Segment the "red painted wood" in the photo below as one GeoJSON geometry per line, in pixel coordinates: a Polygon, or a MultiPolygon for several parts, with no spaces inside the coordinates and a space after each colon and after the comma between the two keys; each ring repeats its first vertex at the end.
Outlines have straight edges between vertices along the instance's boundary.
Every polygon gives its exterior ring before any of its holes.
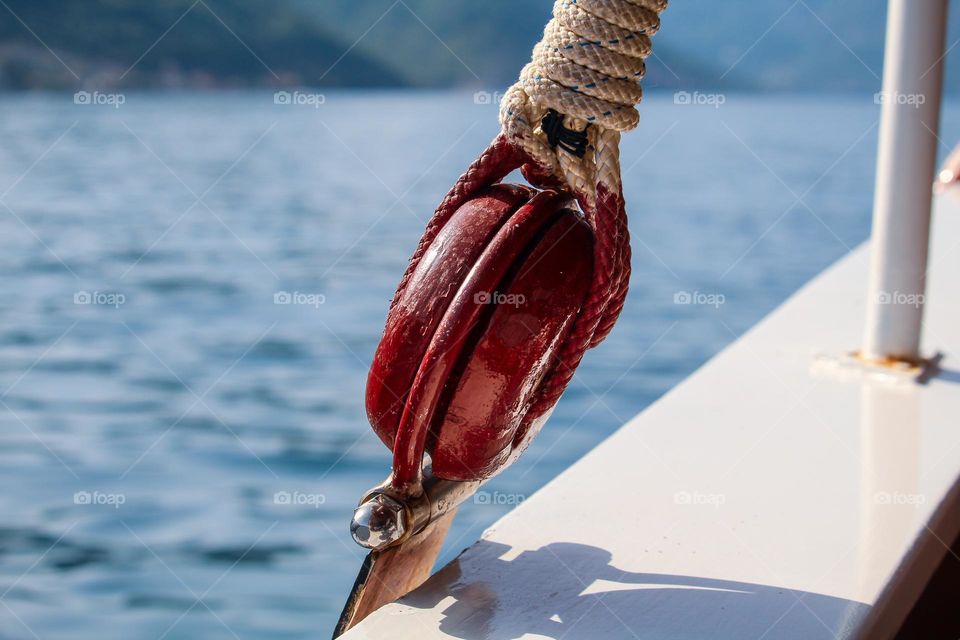
{"type": "Polygon", "coordinates": [[[486,190],[460,207],[449,224],[445,226],[431,244],[395,300],[368,376],[366,395],[366,404],[369,421],[381,440],[392,449],[400,418],[412,384],[428,345],[454,294],[488,242],[510,216],[534,194],[530,189],[509,185],[497,185],[486,190]]]}
{"type": "Polygon", "coordinates": [[[368,379],[367,411],[375,431],[394,451],[393,481],[400,491],[416,484],[425,452],[431,453],[434,475],[454,481],[486,478],[500,470],[528,440],[517,434],[542,381],[556,365],[556,356],[586,296],[593,274],[593,233],[567,196],[553,191],[541,192],[519,207],[532,193],[523,188],[500,186],[461,205],[429,245],[395,300],[368,379]]]}
{"type": "Polygon", "coordinates": [[[433,474],[453,480],[468,480],[495,475],[509,460],[516,434],[543,379],[556,364],[555,356],[583,301],[592,275],[593,236],[590,228],[575,211],[567,209],[541,235],[526,258],[517,261],[513,275],[499,285],[499,301],[487,323],[481,340],[475,345],[463,370],[455,380],[457,386],[442,416],[434,428],[437,440],[432,453],[433,474]]]}

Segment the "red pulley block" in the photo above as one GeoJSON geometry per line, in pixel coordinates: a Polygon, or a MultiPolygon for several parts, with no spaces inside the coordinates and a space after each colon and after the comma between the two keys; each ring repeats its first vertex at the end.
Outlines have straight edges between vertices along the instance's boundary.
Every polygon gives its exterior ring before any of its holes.
{"type": "Polygon", "coordinates": [[[401,491],[418,483],[426,454],[429,458],[432,476],[443,480],[478,481],[498,473],[522,451],[546,418],[546,414],[524,421],[540,386],[557,362],[557,352],[571,328],[590,288],[594,265],[594,234],[571,197],[563,192],[500,184],[485,188],[459,206],[432,241],[398,291],[368,377],[365,408],[377,436],[394,451],[392,486],[401,491]]]}
{"type": "MultiPolygon", "coordinates": [[[[623,199],[618,184],[597,183],[595,191],[569,193],[554,172],[502,133],[467,169],[435,211],[398,287],[367,381],[366,409],[373,429],[394,454],[390,478],[364,495],[351,520],[351,536],[369,550],[334,634],[342,633],[376,608],[410,591],[427,577],[458,506],[473,494],[482,482],[505,468],[522,452],[543,425],[587,349],[599,343],[611,329],[622,308],[628,282],[630,255],[623,199]],[[518,167],[529,182],[541,190],[498,182],[518,167]]],[[[557,119],[544,118],[546,140],[579,158],[586,146],[587,133],[565,129],[557,119]]]]}
{"type": "MultiPolygon", "coordinates": [[[[618,80],[610,88],[582,93],[548,75],[545,52],[560,46],[551,26],[537,52],[501,105],[502,131],[455,183],[432,216],[396,292],[367,380],[366,409],[372,428],[394,454],[390,477],[364,495],[351,518],[351,536],[369,551],[335,629],[335,638],[380,606],[419,586],[427,578],[459,506],[488,478],[503,470],[522,452],[543,425],[587,350],[598,345],[610,332],[622,310],[629,284],[631,250],[619,168],[618,132],[634,127],[637,115],[629,104],[639,99],[639,93],[618,80]],[[502,184],[501,180],[518,168],[532,187],[502,184]]],[[[604,14],[609,27],[637,33],[643,40],[612,39],[597,51],[601,65],[593,71],[615,81],[627,67],[631,78],[642,76],[648,36],[656,32],[666,0],[658,0],[638,13],[634,0],[604,14]]],[[[552,25],[566,23],[556,14],[552,25]]]]}

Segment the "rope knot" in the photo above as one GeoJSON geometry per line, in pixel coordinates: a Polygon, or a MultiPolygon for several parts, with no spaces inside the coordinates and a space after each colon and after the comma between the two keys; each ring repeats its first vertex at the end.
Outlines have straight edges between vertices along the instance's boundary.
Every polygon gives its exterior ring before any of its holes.
{"type": "Polygon", "coordinates": [[[547,137],[548,142],[552,148],[558,147],[579,158],[583,158],[587,150],[588,142],[587,127],[580,131],[565,127],[563,123],[564,117],[554,109],[549,109],[541,122],[540,129],[547,137]]]}
{"type": "Polygon", "coordinates": [[[543,172],[552,173],[589,202],[596,197],[598,184],[603,183],[608,191],[619,192],[619,133],[635,128],[640,118],[635,105],[643,98],[639,82],[645,72],[645,60],[652,52],[650,38],[660,27],[659,14],[666,8],[667,0],[555,0],[552,19],[546,26],[542,40],[534,48],[531,61],[521,72],[519,80],[508,92],[508,100],[500,112],[503,132],[541,165],[543,172]],[[564,117],[567,123],[576,123],[574,129],[564,126],[564,117]]]}

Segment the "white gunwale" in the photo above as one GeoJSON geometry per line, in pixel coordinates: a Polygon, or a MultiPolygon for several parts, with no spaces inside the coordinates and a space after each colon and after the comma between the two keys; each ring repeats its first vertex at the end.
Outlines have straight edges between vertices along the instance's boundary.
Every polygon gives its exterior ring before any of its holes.
{"type": "Polygon", "coordinates": [[[960,526],[957,518],[933,518],[936,507],[960,476],[960,301],[955,284],[960,263],[960,188],[952,188],[936,201],[924,331],[926,355],[941,352],[943,372],[923,385],[816,367],[817,354],[843,354],[860,344],[867,296],[868,246],[862,246],[810,282],[764,320],[483,534],[482,538],[411,595],[376,612],[343,638],[702,638],[853,638],[875,615],[901,616],[906,611],[873,610],[885,590],[912,598],[960,526]],[[897,572],[915,545],[928,560],[897,572]]]}

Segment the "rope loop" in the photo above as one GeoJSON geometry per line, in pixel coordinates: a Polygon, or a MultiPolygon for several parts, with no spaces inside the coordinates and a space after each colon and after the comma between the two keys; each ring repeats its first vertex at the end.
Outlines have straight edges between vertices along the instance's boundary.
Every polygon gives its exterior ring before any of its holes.
{"type": "Polygon", "coordinates": [[[576,196],[595,235],[594,274],[590,292],[571,330],[561,346],[554,369],[548,375],[529,410],[514,445],[521,449],[564,391],[586,351],[606,338],[623,308],[629,282],[631,250],[621,180],[619,147],[620,133],[634,129],[640,120],[636,105],[643,99],[639,82],[646,72],[645,59],[652,53],[650,37],[660,29],[660,13],[667,8],[667,0],[555,0],[553,16],[517,82],[506,93],[499,111],[503,137],[529,157],[522,173],[536,186],[564,186],[576,196]],[[579,142],[572,145],[561,143],[560,135],[579,142]]]}
{"type": "Polygon", "coordinates": [[[610,140],[608,133],[629,131],[637,126],[640,117],[635,105],[643,98],[639,82],[645,74],[645,60],[652,52],[650,38],[660,27],[660,13],[667,7],[667,0],[556,0],[551,21],[546,25],[543,38],[534,48],[531,62],[524,67],[517,82],[507,93],[501,105],[500,119],[503,132],[548,171],[555,174],[590,208],[595,204],[599,181],[612,192],[620,192],[620,171],[617,154],[607,148],[605,154],[597,145],[597,140],[610,140]],[[538,125],[550,110],[564,115],[563,127],[582,132],[590,125],[596,125],[588,152],[573,157],[564,149],[543,141],[545,133],[538,125]]]}

